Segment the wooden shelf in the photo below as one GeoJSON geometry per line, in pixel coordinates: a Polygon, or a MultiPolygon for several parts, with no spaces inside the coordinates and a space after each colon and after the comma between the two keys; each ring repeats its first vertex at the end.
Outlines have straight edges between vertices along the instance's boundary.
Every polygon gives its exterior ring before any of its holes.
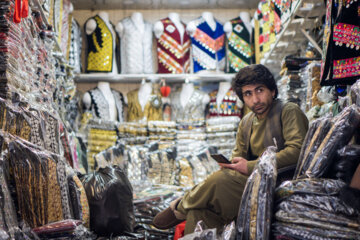
{"type": "Polygon", "coordinates": [[[212,82],[231,81],[235,74],[223,73],[189,74],[117,74],[95,73],[90,74],[80,74],[74,77],[77,83],[87,83],[103,81],[114,83],[139,83],[144,80],[149,80],[153,82],[158,82],[162,79],[164,79],[169,83],[181,83],[186,81],[195,82],[212,82]]]}

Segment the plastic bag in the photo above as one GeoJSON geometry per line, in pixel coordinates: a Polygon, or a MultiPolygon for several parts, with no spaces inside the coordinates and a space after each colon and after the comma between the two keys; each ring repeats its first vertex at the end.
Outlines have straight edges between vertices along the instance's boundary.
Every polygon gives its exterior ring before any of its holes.
{"type": "Polygon", "coordinates": [[[358,80],[351,86],[350,93],[351,103],[354,104],[355,104],[360,107],[360,79],[358,80]]]}
{"type": "Polygon", "coordinates": [[[236,232],[236,226],[234,221],[233,221],[229,224],[224,226],[224,229],[221,235],[221,238],[219,239],[226,240],[235,240],[236,232]]]}
{"type": "Polygon", "coordinates": [[[217,238],[216,232],[216,228],[208,229],[207,228],[203,221],[198,221],[194,231],[194,233],[188,234],[178,240],[216,240],[217,238]]]}
{"type": "Polygon", "coordinates": [[[332,172],[334,172],[336,177],[340,179],[341,179],[347,183],[350,183],[353,175],[354,175],[356,168],[360,162],[360,145],[347,145],[338,151],[338,155],[340,156],[340,161],[336,162],[332,172]]]}
{"type": "Polygon", "coordinates": [[[266,149],[259,159],[259,161],[253,172],[248,179],[244,190],[240,205],[237,221],[237,230],[236,239],[250,239],[254,240],[263,239],[270,239],[270,230],[272,214],[273,196],[276,183],[277,174],[276,163],[276,148],[271,146],[266,149]]]}
{"type": "Polygon", "coordinates": [[[313,178],[318,178],[323,176],[331,165],[336,155],[336,151],[348,144],[358,126],[360,122],[360,108],[354,105],[351,105],[343,110],[340,114],[333,119],[334,123],[333,125],[322,142],[319,146],[314,156],[309,165],[309,167],[304,169],[306,176],[313,178]]]}
{"type": "Polygon", "coordinates": [[[90,228],[97,234],[102,236],[119,235],[126,231],[131,232],[133,231],[134,223],[133,195],[131,185],[124,172],[119,167],[106,167],[86,176],[83,180],[84,188],[85,188],[90,208],[90,228]]]}

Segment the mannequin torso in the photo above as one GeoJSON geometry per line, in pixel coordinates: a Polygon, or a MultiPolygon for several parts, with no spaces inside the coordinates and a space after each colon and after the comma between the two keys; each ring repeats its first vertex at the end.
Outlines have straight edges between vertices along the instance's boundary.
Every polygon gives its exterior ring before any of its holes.
{"type": "Polygon", "coordinates": [[[149,100],[150,96],[152,92],[152,84],[150,83],[143,83],[140,87],[138,93],[138,100],[140,105],[142,109],[143,112],[144,110],[146,105],[149,100]]]}
{"type": "Polygon", "coordinates": [[[182,107],[185,108],[185,107],[189,100],[194,90],[194,85],[191,83],[184,83],[182,86],[182,88],[180,94],[180,102],[182,107]]]}
{"type": "MultiPolygon", "coordinates": [[[[242,20],[245,26],[249,33],[251,33],[252,28],[250,18],[250,14],[247,12],[240,12],[239,16],[241,20],[242,20]]],[[[224,32],[226,33],[227,37],[229,37],[231,33],[232,29],[232,25],[230,21],[227,21],[224,25],[224,32]]]]}
{"type": "MultiPolygon", "coordinates": [[[[179,14],[172,12],[170,13],[169,13],[168,17],[174,24],[179,32],[181,40],[181,44],[183,41],[183,37],[185,30],[183,25],[180,20],[179,14]]],[[[158,38],[161,36],[164,30],[164,27],[162,22],[161,21],[157,21],[154,25],[154,29],[155,37],[158,38]]]]}
{"type": "MultiPolygon", "coordinates": [[[[203,16],[202,17],[213,31],[215,31],[216,27],[216,22],[214,18],[212,13],[210,12],[203,12],[201,16],[203,16]]],[[[197,27],[194,21],[190,21],[186,28],[186,29],[188,33],[190,36],[194,36],[195,32],[197,27]]]]}

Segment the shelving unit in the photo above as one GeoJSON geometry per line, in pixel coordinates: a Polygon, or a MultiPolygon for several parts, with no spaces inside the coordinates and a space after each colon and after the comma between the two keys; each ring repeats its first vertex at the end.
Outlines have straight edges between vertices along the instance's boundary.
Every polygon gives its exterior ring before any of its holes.
{"type": "Polygon", "coordinates": [[[115,83],[139,83],[143,80],[149,80],[153,82],[158,82],[162,79],[164,79],[169,83],[179,83],[187,81],[200,82],[209,82],[230,81],[236,74],[220,73],[194,74],[117,74],[115,75],[113,74],[93,73],[91,74],[80,74],[75,77],[75,81],[78,83],[88,83],[101,81],[105,81],[115,83]]]}
{"type": "Polygon", "coordinates": [[[275,65],[279,65],[279,61],[281,61],[285,56],[296,53],[299,48],[299,46],[303,45],[306,40],[310,41],[313,44],[317,51],[321,52],[321,48],[317,45],[315,40],[308,34],[308,31],[315,27],[319,22],[321,18],[325,13],[325,9],[323,1],[315,0],[299,0],[297,4],[292,11],[291,15],[283,27],[275,42],[272,46],[269,52],[265,53],[265,57],[260,62],[270,67],[275,65]]]}

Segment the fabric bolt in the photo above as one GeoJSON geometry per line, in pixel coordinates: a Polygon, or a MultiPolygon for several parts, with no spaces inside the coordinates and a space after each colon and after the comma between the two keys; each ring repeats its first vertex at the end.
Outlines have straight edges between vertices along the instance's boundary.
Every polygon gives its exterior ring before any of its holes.
{"type": "Polygon", "coordinates": [[[355,1],[347,3],[342,1],[338,4],[336,0],[327,0],[326,17],[325,27],[323,41],[323,49],[321,69],[321,85],[326,85],[345,84],[352,85],[360,76],[360,13],[358,9],[360,9],[360,1],[355,1]]]}
{"type": "MultiPolygon", "coordinates": [[[[178,74],[183,73],[189,73],[190,69],[190,49],[191,41],[189,35],[184,30],[184,33],[181,37],[179,31],[176,27],[176,25],[168,18],[160,20],[164,27],[164,31],[157,41],[158,65],[158,73],[174,73],[178,74]]],[[[184,28],[185,30],[185,24],[181,23],[184,28]]]]}
{"type": "Polygon", "coordinates": [[[236,116],[240,117],[241,111],[237,104],[238,100],[236,93],[231,89],[229,89],[222,100],[220,106],[218,106],[217,102],[217,98],[218,90],[214,91],[209,94],[210,98],[210,102],[209,107],[210,117],[223,116],[223,117],[228,116],[236,116]]]}
{"type": "Polygon", "coordinates": [[[120,20],[123,27],[123,33],[121,39],[121,73],[125,74],[146,73],[153,73],[152,41],[152,24],[148,22],[144,21],[144,29],[140,29],[139,26],[134,23],[130,17],[120,20]]]}
{"type": "Polygon", "coordinates": [[[127,94],[128,104],[128,112],[127,121],[132,122],[130,121],[148,120],[146,121],[158,120],[162,120],[162,109],[161,96],[159,93],[155,93],[154,88],[148,102],[146,104],[144,110],[142,110],[141,106],[138,99],[139,90],[137,89],[132,91],[131,91],[127,94]]]}
{"type": "MultiPolygon", "coordinates": [[[[93,116],[97,117],[98,118],[106,120],[110,119],[110,112],[109,107],[104,95],[101,90],[97,87],[96,88],[89,90],[88,93],[90,94],[91,100],[91,105],[90,110],[93,116]]],[[[113,89],[111,89],[111,91],[113,95],[116,107],[117,113],[117,119],[115,119],[119,122],[123,122],[124,120],[124,109],[125,103],[124,98],[121,92],[119,92],[113,89]]]]}
{"type": "Polygon", "coordinates": [[[216,24],[216,27],[213,31],[202,16],[194,21],[196,28],[195,35],[191,37],[192,45],[192,49],[194,69],[194,73],[203,70],[216,70],[223,71],[225,67],[225,34],[223,30],[223,26],[219,22],[215,20],[216,24]]]}
{"type": "Polygon", "coordinates": [[[87,35],[87,41],[88,45],[86,63],[86,72],[112,72],[113,67],[114,47],[114,37],[110,28],[106,23],[100,16],[96,15],[96,16],[89,18],[96,21],[97,26],[93,33],[87,35]]]}
{"type": "Polygon", "coordinates": [[[228,56],[229,72],[232,73],[238,72],[242,68],[251,64],[252,53],[252,49],[250,37],[251,34],[246,27],[243,21],[240,17],[230,20],[232,26],[232,30],[228,39],[228,56]]]}
{"type": "Polygon", "coordinates": [[[204,121],[205,117],[205,106],[202,102],[206,95],[206,93],[198,90],[194,90],[192,94],[188,100],[184,108],[181,103],[180,98],[181,91],[179,91],[175,92],[170,95],[170,99],[172,108],[171,116],[172,115],[171,119],[175,120],[178,122],[191,122],[200,121],[198,122],[204,121]]]}

